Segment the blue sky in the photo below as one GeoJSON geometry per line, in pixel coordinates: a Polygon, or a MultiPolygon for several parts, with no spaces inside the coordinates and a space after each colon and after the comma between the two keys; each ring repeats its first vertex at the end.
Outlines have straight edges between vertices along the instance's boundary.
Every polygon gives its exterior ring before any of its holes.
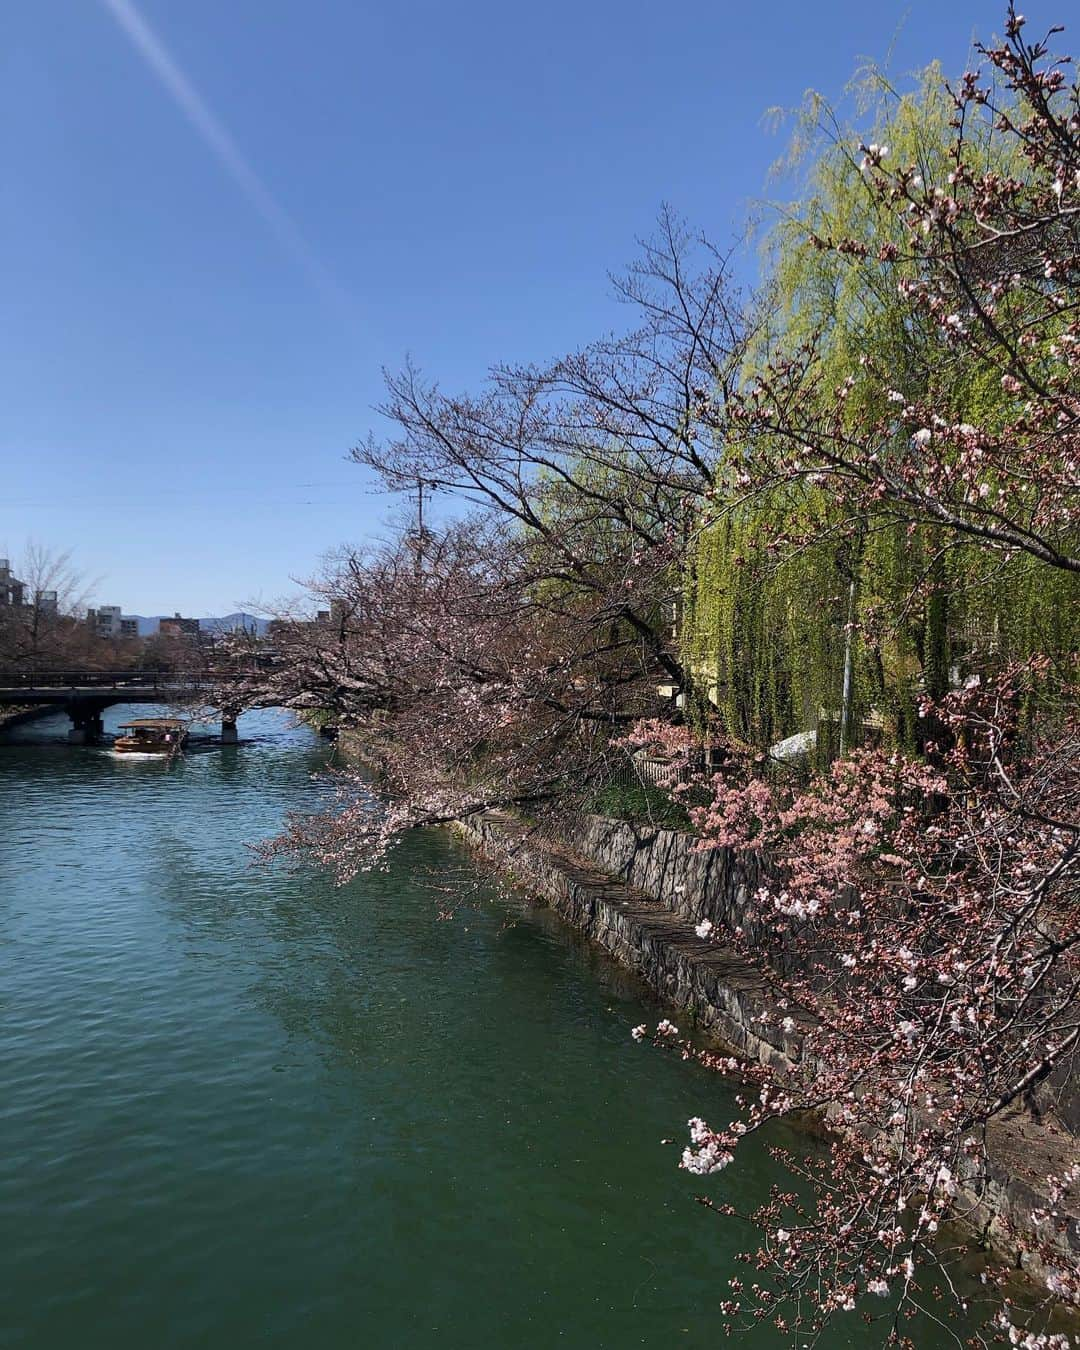
{"type": "MultiPolygon", "coordinates": [[[[475,388],[492,361],[554,355],[620,323],[606,275],[630,258],[663,200],[720,240],[735,234],[783,144],[761,124],[768,106],[796,104],[810,85],[837,96],[861,55],[885,56],[895,37],[892,68],[905,72],[937,56],[954,73],[966,67],[972,38],[1001,30],[1000,0],[764,0],[757,4],[580,0],[529,6],[473,0],[366,3],[362,0],[7,0],[0,63],[0,226],[5,264],[4,321],[0,326],[0,554],[18,556],[28,538],[73,553],[98,584],[97,599],[132,612],[217,612],[290,593],[328,548],[373,534],[395,506],[344,456],[378,424],[381,371],[409,354],[447,388],[475,388]]],[[[1064,3],[1029,8],[1031,24],[1069,17],[1064,3]]]]}

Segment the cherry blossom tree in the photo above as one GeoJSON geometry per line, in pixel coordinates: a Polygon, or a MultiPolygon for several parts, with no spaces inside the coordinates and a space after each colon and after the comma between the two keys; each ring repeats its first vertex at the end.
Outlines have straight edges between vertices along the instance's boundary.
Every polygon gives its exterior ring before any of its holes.
{"type": "Polygon", "coordinates": [[[915,528],[931,526],[987,547],[1000,557],[1019,555],[1072,574],[1080,573],[1080,465],[1077,388],[1080,371],[1080,318],[1075,297],[1080,265],[1080,101],[1066,74],[1068,63],[1049,56],[1049,39],[1028,43],[1024,19],[1009,8],[1005,43],[981,50],[993,79],[969,71],[953,92],[955,133],[944,181],[928,179],[919,164],[895,164],[887,143],[860,147],[865,190],[898,226],[880,231],[880,239],[814,237],[816,247],[836,253],[896,289],[911,328],[929,325],[939,336],[935,367],[911,389],[868,354],[834,385],[823,388],[812,334],[792,350],[780,345],[754,384],[723,400],[718,424],[728,428],[734,417],[746,431],[732,472],[743,489],[791,482],[821,484],[845,503],[853,520],[886,511],[915,528]],[[1026,171],[1011,176],[988,167],[985,146],[992,135],[1015,147],[1026,171]]]}
{"type": "Polygon", "coordinates": [[[463,819],[497,808],[513,808],[539,818],[576,809],[609,777],[612,760],[626,757],[612,742],[613,729],[625,730],[655,706],[659,667],[652,647],[624,616],[626,582],[633,580],[638,611],[648,613],[647,588],[662,595],[670,567],[622,562],[609,568],[606,589],[600,590],[598,566],[591,587],[559,582],[543,553],[489,514],[424,534],[422,555],[412,532],[367,556],[350,554],[336,562],[322,584],[331,622],[295,619],[274,625],[274,666],[228,694],[242,701],[274,702],[302,711],[317,709],[354,733],[379,778],[347,768],[335,773],[336,800],[321,816],[295,819],[273,849],[306,852],[333,867],[342,878],[380,861],[402,830],[463,819]]]}
{"type": "MultiPolygon", "coordinates": [[[[786,770],[711,729],[641,725],[630,739],[686,758],[678,788],[705,846],[760,856],[764,881],[735,930],[699,927],[699,936],[732,945],[769,969],[780,996],[762,1031],[787,1050],[793,1069],[781,1077],[682,1042],[669,1023],[655,1037],[745,1081],[739,1118],[723,1124],[692,1120],[683,1166],[705,1177],[737,1161],[741,1140],[779,1119],[823,1116],[830,1130],[822,1152],[773,1150],[792,1178],[747,1218],[763,1236],[746,1258],[758,1279],[734,1278],[726,1307],[734,1322],[770,1318],[780,1330],[808,1340],[833,1316],[861,1307],[892,1343],[909,1344],[907,1316],[976,1301],[957,1280],[944,1230],[950,1216],[985,1223],[987,1196],[1002,1174],[1033,1166],[1046,1203],[1012,1234],[1004,1221],[995,1234],[1056,1300],[1080,1302],[1076,1185],[1080,1177],[1075,1135],[1052,1122],[1072,1108],[1068,1089],[1080,1040],[1079,887],[1080,796],[1075,651],[1002,667],[988,642],[962,688],[923,686],[921,755],[867,742],[810,775],[786,770]],[[718,771],[694,769],[693,751],[703,731],[723,744],[718,771]]],[[[722,425],[742,427],[711,510],[722,516],[734,498],[808,488],[829,498],[832,522],[854,537],[886,518],[980,553],[988,568],[1019,558],[1070,585],[1080,567],[1078,224],[1080,217],[1080,100],[1046,41],[1027,42],[1023,18],[1009,9],[1004,43],[981,50],[991,79],[968,73],[954,92],[954,142],[947,178],[936,183],[876,142],[861,148],[864,189],[898,220],[875,249],[867,240],[818,238],[817,245],[891,276],[914,329],[934,331],[942,362],[914,389],[868,355],[827,387],[811,340],[775,349],[759,375],[723,401],[722,425]],[[1024,171],[1004,177],[968,150],[977,118],[1017,147],[1024,171]]],[[[1044,1319],[1040,1300],[1021,1312],[1011,1300],[1006,1270],[986,1270],[991,1317],[976,1339],[1034,1347],[1071,1345],[1071,1337],[1044,1319]]],[[[775,559],[796,556],[813,541],[787,520],[766,541],[775,559]]],[[[734,1218],[721,1188],[705,1202],[734,1218]]]]}
{"type": "Polygon", "coordinates": [[[395,437],[358,446],[354,458],[376,471],[392,488],[412,490],[417,484],[491,512],[529,547],[534,569],[606,612],[612,603],[612,569],[622,584],[617,617],[638,639],[677,691],[691,681],[671,638],[671,610],[682,590],[678,569],[669,566],[667,604],[657,609],[654,586],[639,587],[635,569],[672,563],[684,550],[689,529],[701,504],[714,493],[720,424],[725,402],[737,387],[750,333],[744,304],[731,283],[729,260],[704,241],[696,241],[669,210],[662,211],[655,237],[643,242],[640,259],[614,285],[636,323],[628,332],[593,343],[545,366],[500,365],[493,368],[486,388],[478,395],[448,396],[411,366],[387,377],[388,399],[382,411],[398,429],[395,437]]]}
{"type": "Polygon", "coordinates": [[[614,285],[634,317],[634,327],[541,367],[498,366],[479,396],[447,396],[410,366],[389,378],[385,412],[398,430],[387,442],[368,441],[354,453],[392,488],[448,497],[468,515],[440,531],[419,523],[384,548],[341,556],[314,589],[330,609],[330,624],[287,620],[274,624],[278,661],[245,695],[327,714],[361,732],[380,774],[378,799],[369,780],[348,772],[337,775],[338,801],[320,818],[295,822],[279,847],[309,849],[344,875],[380,859],[401,830],[510,806],[541,819],[580,808],[627,758],[612,737],[661,707],[659,688],[670,703],[693,682],[680,651],[675,621],[683,589],[682,569],[691,522],[715,488],[715,426],[724,390],[735,390],[747,342],[747,324],[730,280],[728,261],[664,211],[638,262],[614,285]]]}
{"type": "MultiPolygon", "coordinates": [[[[940,711],[953,745],[935,764],[877,750],[856,750],[808,782],[763,777],[760,762],[731,748],[721,772],[689,769],[677,790],[687,801],[703,847],[729,848],[762,858],[766,877],[734,932],[703,925],[698,934],[733,946],[769,971],[780,996],[762,1034],[787,1048],[794,1066],[783,1078],[683,1044],[707,1065],[740,1076],[758,1091],[741,1094],[742,1116],[719,1126],[694,1120],[683,1166],[705,1176],[737,1160],[740,1140],[779,1118],[824,1116],[836,1130],[824,1152],[813,1157],[777,1150],[794,1179],[748,1217],[765,1233],[764,1245],[747,1259],[771,1277],[749,1295],[737,1277],[730,1312],[818,1324],[868,1293],[889,1294],[888,1329],[896,1334],[938,1276],[951,1286],[950,1251],[938,1234],[950,1216],[986,1222],[979,1204],[1009,1148],[1023,1150],[1024,1111],[1054,1115],[1073,1069],[1080,1035],[1080,724],[1074,706],[1043,707],[1035,739],[1018,735],[1018,712],[1034,672],[1012,672],[950,695],[940,711]]],[[[1067,1239],[1078,1211],[1068,1192],[1080,1175],[1074,1136],[1058,1131],[1046,1147],[1056,1180],[1034,1231],[1011,1236],[1057,1298],[1080,1299],[1080,1267],[1067,1239]]],[[[674,750],[672,731],[642,725],[632,740],[674,750]]]]}

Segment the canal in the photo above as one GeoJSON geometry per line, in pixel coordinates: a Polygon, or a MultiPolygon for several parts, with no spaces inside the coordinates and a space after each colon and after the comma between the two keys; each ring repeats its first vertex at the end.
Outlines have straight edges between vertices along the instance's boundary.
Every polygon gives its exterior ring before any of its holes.
{"type": "MultiPolygon", "coordinates": [[[[240,748],[195,749],[173,767],[64,744],[61,717],[14,729],[0,748],[0,1344],[33,1347],[207,1347],[538,1348],[709,1347],[723,1338],[719,1303],[748,1235],[693,1202],[703,1184],[675,1168],[690,1114],[726,1121],[734,1114],[723,1082],[630,1040],[631,1025],[656,1015],[637,987],[547,914],[474,892],[466,856],[441,835],[412,838],[384,871],[337,889],[319,875],[252,864],[247,844],[275,832],[286,810],[313,802],[327,748],[280,713],[262,712],[242,718],[240,748]]],[[[771,1166],[760,1148],[716,1179],[742,1203],[766,1192],[771,1166]]],[[[819,1342],[827,1348],[879,1344],[854,1316],[819,1342]]],[[[764,1328],[745,1345],[780,1345],[779,1334],[764,1328]]],[[[110,709],[109,729],[131,709],[110,709]]],[[[919,1345],[946,1344],[925,1331],[919,1345]]]]}

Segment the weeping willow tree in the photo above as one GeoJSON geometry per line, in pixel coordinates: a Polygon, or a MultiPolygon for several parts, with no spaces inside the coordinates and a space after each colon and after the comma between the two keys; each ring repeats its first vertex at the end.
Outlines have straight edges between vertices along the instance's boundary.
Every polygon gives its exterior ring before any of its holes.
{"type": "Polygon", "coordinates": [[[776,526],[797,515],[807,522],[823,506],[808,495],[804,501],[759,501],[726,515],[704,532],[698,545],[695,572],[686,600],[684,629],[688,663],[698,673],[710,701],[719,709],[730,735],[752,744],[765,745],[815,723],[814,707],[838,694],[842,655],[834,638],[842,631],[843,597],[838,586],[839,545],[829,538],[789,559],[777,560],[762,541],[776,526]],[[807,612],[817,613],[820,622],[805,623],[807,612]]]}
{"type": "Polygon", "coordinates": [[[752,503],[723,517],[702,534],[686,604],[687,660],[702,681],[728,732],[736,739],[762,748],[807,730],[820,731],[819,752],[826,756],[838,747],[842,736],[872,726],[895,741],[911,743],[915,734],[913,710],[929,644],[923,630],[926,615],[913,613],[882,626],[880,614],[896,611],[930,561],[888,522],[869,522],[862,528],[832,518],[828,500],[811,491],[752,503]],[[794,551],[776,550],[768,541],[793,528],[807,541],[794,551]]]}
{"type": "Polygon", "coordinates": [[[917,711],[921,696],[938,697],[970,675],[1039,653],[1065,664],[1080,645],[1080,616],[1073,579],[1027,561],[994,559],[975,546],[946,542],[929,529],[909,533],[884,516],[858,527],[830,519],[830,504],[808,492],[801,501],[759,500],[726,515],[702,532],[685,600],[684,659],[697,676],[703,699],[717,711],[729,736],[762,749],[802,732],[816,731],[819,759],[871,736],[910,750],[918,749],[923,731],[917,711]],[[767,541],[795,523],[803,534],[815,522],[817,537],[793,551],[775,550],[767,541]]]}
{"type": "MultiPolygon", "coordinates": [[[[790,484],[744,501],[736,495],[740,448],[732,444],[722,459],[717,486],[726,505],[703,523],[688,574],[683,633],[685,660],[731,737],[763,748],[795,734],[814,730],[820,759],[870,735],[913,749],[924,733],[916,710],[921,696],[940,697],[958,680],[989,665],[1041,652],[1065,660],[1076,648],[1080,623],[1069,579],[1020,559],[998,555],[927,526],[910,527],[882,510],[852,521],[819,488],[790,484]]],[[[904,94],[877,68],[864,69],[850,88],[857,125],[846,125],[824,98],[811,94],[800,112],[783,169],[800,173],[801,196],[776,210],[776,223],[765,240],[766,322],[750,355],[746,376],[784,352],[811,349],[822,389],[834,389],[867,357],[890,373],[893,389],[908,400],[933,398],[960,419],[992,421],[1004,398],[998,380],[975,366],[963,347],[943,343],[939,325],[898,299],[897,283],[905,278],[903,220],[870,189],[860,165],[860,144],[872,142],[932,183],[947,179],[955,105],[937,65],[927,68],[904,94]],[[899,264],[882,268],[877,261],[893,245],[899,264]],[[841,239],[865,243],[865,250],[835,248],[841,239]]],[[[967,151],[1006,175],[1023,175],[1024,164],[987,124],[967,151]]],[[[859,400],[884,397],[879,384],[856,381],[847,411],[855,427],[869,410],[859,400]]]]}

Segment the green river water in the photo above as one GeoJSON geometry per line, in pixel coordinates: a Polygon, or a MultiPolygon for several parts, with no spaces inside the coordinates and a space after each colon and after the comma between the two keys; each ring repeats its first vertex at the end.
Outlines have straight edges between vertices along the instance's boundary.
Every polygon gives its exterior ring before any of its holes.
{"type": "MultiPolygon", "coordinates": [[[[286,810],[314,802],[327,748],[280,713],[262,712],[242,718],[240,747],[194,749],[174,766],[61,743],[67,725],[59,716],[9,732],[0,757],[0,1345],[53,1348],[329,1347],[564,1347],[568,1350],[713,1346],[724,1340],[718,1305],[748,1234],[693,1203],[703,1187],[745,1203],[766,1191],[772,1166],[759,1146],[718,1178],[694,1179],[675,1167],[690,1114],[724,1122],[734,1115],[725,1083],[630,1039],[633,1023],[660,1015],[637,986],[547,913],[474,892],[465,853],[441,834],[411,839],[388,869],[338,889],[318,875],[251,864],[247,843],[274,833],[286,810]]],[[[853,1315],[821,1340],[826,1350],[879,1343],[853,1315]]],[[[781,1345],[780,1335],[765,1328],[742,1345],[781,1345]]],[[[109,730],[131,709],[109,710],[109,730]]],[[[920,1345],[946,1344],[925,1328],[920,1345]]]]}

